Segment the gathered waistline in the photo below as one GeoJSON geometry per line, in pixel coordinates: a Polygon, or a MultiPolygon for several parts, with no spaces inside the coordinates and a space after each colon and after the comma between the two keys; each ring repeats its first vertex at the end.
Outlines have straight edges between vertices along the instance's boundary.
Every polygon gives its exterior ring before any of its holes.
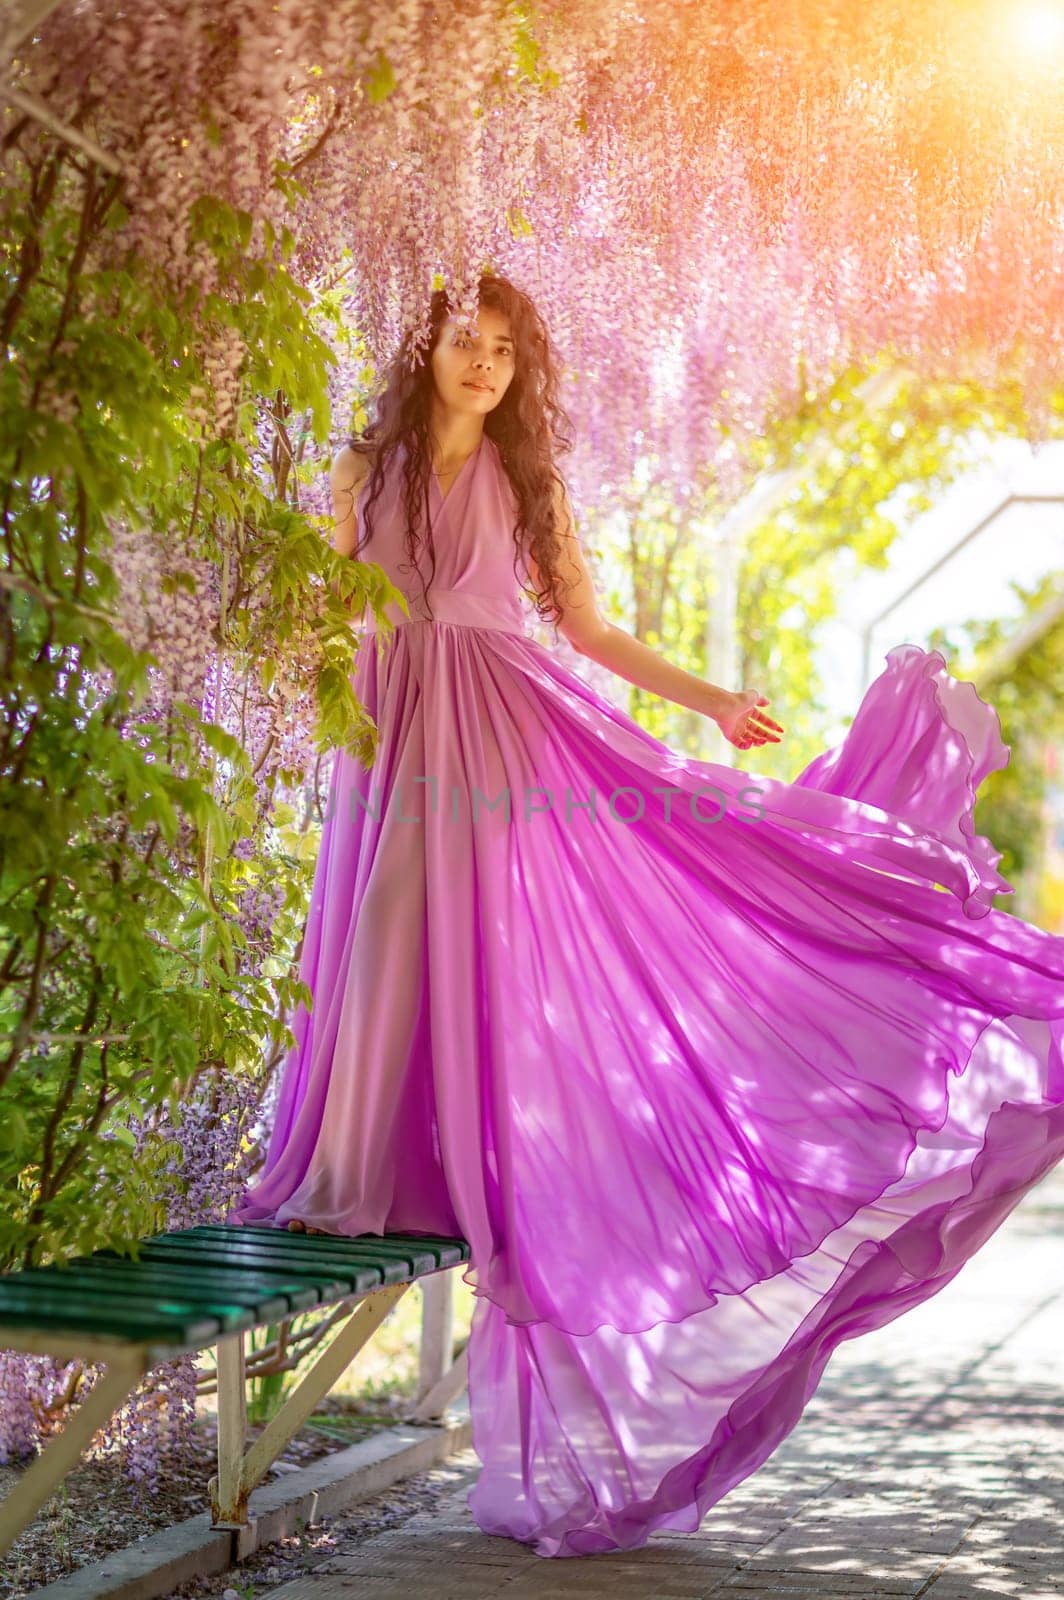
{"type": "MultiPolygon", "coordinates": [[[[518,602],[497,596],[477,593],[462,589],[430,589],[427,597],[433,615],[418,610],[423,604],[421,596],[407,598],[411,608],[411,617],[404,616],[393,603],[388,609],[388,614],[397,627],[437,622],[520,633],[525,633],[523,613],[518,602]]],[[[381,631],[373,614],[368,608],[364,620],[356,625],[361,632],[374,633],[381,631]]]]}

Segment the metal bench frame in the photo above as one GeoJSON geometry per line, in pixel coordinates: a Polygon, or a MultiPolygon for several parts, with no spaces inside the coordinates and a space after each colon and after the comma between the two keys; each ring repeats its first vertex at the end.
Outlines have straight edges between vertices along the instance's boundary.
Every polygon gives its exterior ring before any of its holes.
{"type": "MultiPolygon", "coordinates": [[[[179,1261],[182,1245],[215,1251],[213,1264],[223,1271],[234,1247],[260,1246],[262,1263],[229,1268],[243,1296],[258,1286],[266,1309],[252,1303],[233,1308],[234,1328],[189,1336],[198,1314],[189,1307],[195,1296],[185,1290],[185,1311],[175,1314],[173,1342],[121,1336],[122,1296],[110,1274],[116,1263],[140,1265],[110,1249],[45,1268],[0,1274],[0,1347],[104,1364],[107,1370],[0,1505],[0,1555],[7,1551],[150,1369],[169,1359],[215,1346],[218,1378],[217,1474],[209,1483],[213,1528],[234,1529],[234,1543],[249,1525],[248,1496],[413,1283],[425,1278],[425,1307],[418,1397],[403,1420],[431,1422],[461,1391],[467,1379],[466,1351],[451,1361],[453,1268],[470,1259],[466,1240],[424,1235],[365,1235],[347,1240],[255,1228],[210,1226],[154,1236],[142,1242],[154,1257],[156,1282],[161,1261],[179,1261]],[[286,1313],[351,1302],[351,1312],[252,1446],[247,1448],[246,1333],[279,1318],[277,1296],[298,1287],[300,1256],[305,1257],[304,1285],[294,1297],[305,1301],[286,1313]],[[69,1327],[34,1327],[32,1306],[35,1291],[45,1304],[57,1286],[69,1289],[71,1273],[80,1284],[97,1278],[115,1296],[114,1329],[92,1332],[72,1297],[69,1327]],[[378,1286],[331,1293],[322,1276],[367,1278],[376,1263],[378,1286]],[[269,1265],[269,1253],[275,1241],[279,1264],[269,1265]],[[23,1300],[16,1317],[10,1303],[23,1300]],[[271,1286],[270,1277],[286,1280],[271,1286]]],[[[204,1303],[224,1297],[224,1290],[205,1285],[204,1303]]],[[[145,1281],[150,1283],[153,1260],[146,1261],[145,1281]]]]}

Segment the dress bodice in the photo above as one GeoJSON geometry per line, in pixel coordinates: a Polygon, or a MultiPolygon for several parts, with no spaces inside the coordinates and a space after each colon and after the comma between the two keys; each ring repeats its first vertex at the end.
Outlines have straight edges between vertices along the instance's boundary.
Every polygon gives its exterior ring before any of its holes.
{"type": "MultiPolygon", "coordinates": [[[[426,515],[422,512],[418,571],[413,569],[405,545],[406,519],[403,503],[403,470],[406,446],[401,444],[385,463],[384,484],[371,512],[372,534],[365,544],[365,505],[369,495],[368,478],[360,493],[356,512],[360,559],[378,564],[409,602],[409,620],[393,602],[387,613],[398,625],[409,621],[464,624],[525,632],[530,607],[520,591],[528,576],[523,558],[514,566],[515,545],[513,535],[519,508],[495,442],[485,433],[475,451],[464,463],[445,498],[434,473],[430,474],[429,497],[435,560],[434,572],[426,537],[426,515]],[[428,589],[429,607],[422,600],[423,587],[428,589]]],[[[376,632],[376,620],[368,610],[361,629],[376,632]]]]}

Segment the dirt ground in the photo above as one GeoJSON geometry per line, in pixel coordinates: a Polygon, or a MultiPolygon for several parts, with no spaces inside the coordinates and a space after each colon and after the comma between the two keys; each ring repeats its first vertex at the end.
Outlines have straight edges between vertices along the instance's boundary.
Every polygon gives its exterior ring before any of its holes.
{"type": "MultiPolygon", "coordinates": [[[[216,1421],[212,1415],[198,1417],[192,1443],[164,1464],[155,1497],[143,1491],[138,1505],[133,1487],[114,1459],[84,1461],[71,1473],[14,1544],[0,1569],[0,1600],[16,1600],[142,1537],[209,1510],[208,1481],[216,1472],[216,1421]]],[[[329,1396],[318,1406],[315,1425],[305,1425],[271,1469],[266,1482],[352,1444],[377,1429],[394,1425],[402,1396],[358,1400],[329,1396]]],[[[295,1539],[285,1540],[252,1557],[240,1568],[259,1586],[294,1577],[331,1553],[327,1521],[295,1539]],[[276,1568],[276,1578],[265,1575],[276,1568]]],[[[346,1524],[366,1522],[367,1536],[432,1503],[434,1493],[426,1482],[433,1474],[423,1473],[356,1505],[344,1515],[346,1524]]],[[[0,1465],[0,1497],[8,1493],[23,1469],[0,1465]]],[[[209,1579],[175,1591],[175,1596],[211,1594],[209,1579]]],[[[249,1444],[262,1428],[248,1427],[249,1444]]]]}

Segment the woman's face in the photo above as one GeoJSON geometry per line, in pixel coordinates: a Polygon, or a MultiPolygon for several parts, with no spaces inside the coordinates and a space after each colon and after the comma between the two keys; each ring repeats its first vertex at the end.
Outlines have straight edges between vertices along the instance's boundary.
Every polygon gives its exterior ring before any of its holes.
{"type": "Polygon", "coordinates": [[[515,349],[508,315],[494,308],[482,305],[479,310],[477,338],[459,334],[452,315],[442,326],[431,360],[437,394],[446,406],[459,412],[486,414],[500,403],[513,377],[515,349]]]}

